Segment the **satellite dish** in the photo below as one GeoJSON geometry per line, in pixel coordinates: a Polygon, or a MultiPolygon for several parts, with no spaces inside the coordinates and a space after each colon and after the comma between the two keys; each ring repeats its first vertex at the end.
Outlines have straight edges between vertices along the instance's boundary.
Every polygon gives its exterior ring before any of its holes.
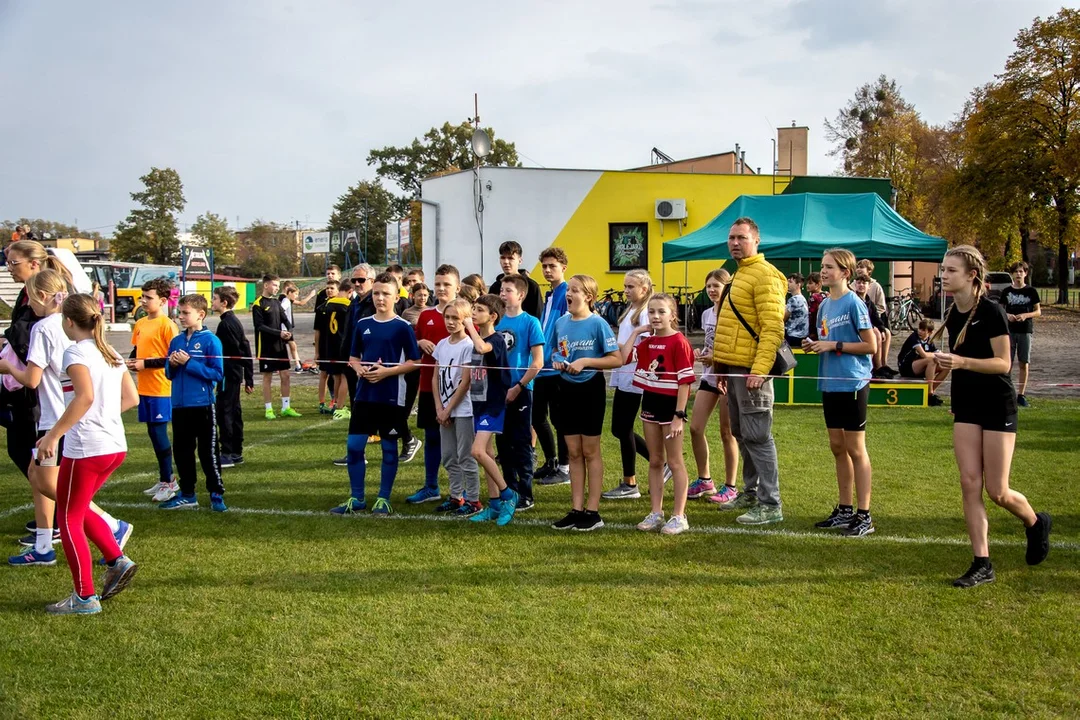
{"type": "Polygon", "coordinates": [[[471,139],[471,145],[474,155],[479,158],[485,157],[491,153],[492,146],[490,138],[482,128],[475,129],[471,139]]]}

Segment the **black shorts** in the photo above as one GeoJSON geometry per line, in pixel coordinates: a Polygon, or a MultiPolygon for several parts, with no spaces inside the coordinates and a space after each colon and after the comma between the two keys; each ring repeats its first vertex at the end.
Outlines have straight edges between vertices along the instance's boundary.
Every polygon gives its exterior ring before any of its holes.
{"type": "Polygon", "coordinates": [[[640,417],[642,421],[658,424],[670,424],[674,418],[677,402],[677,396],[667,395],[645,391],[642,396],[640,417]]]}
{"type": "Polygon", "coordinates": [[[389,439],[394,440],[403,436],[407,427],[408,416],[406,408],[400,406],[360,401],[355,401],[352,405],[349,429],[349,435],[378,435],[384,440],[389,439]]]}
{"type": "Polygon", "coordinates": [[[603,435],[603,430],[607,398],[605,378],[601,372],[597,372],[591,379],[582,383],[572,382],[560,377],[559,401],[560,405],[558,415],[557,429],[566,436],[577,435],[597,437],[603,435]]]}
{"type": "Polygon", "coordinates": [[[440,428],[439,424],[436,417],[436,411],[433,392],[429,392],[419,391],[417,397],[417,428],[425,430],[436,430],[440,428]]]}
{"type": "Polygon", "coordinates": [[[291,367],[286,348],[286,342],[279,339],[275,342],[259,342],[257,352],[259,359],[259,371],[264,373],[269,372],[277,372],[283,370],[287,370],[291,367]]]}
{"type": "Polygon", "coordinates": [[[712,393],[717,395],[721,395],[719,388],[713,385],[708,384],[703,378],[698,387],[698,391],[702,391],[712,393]]]}
{"type": "Polygon", "coordinates": [[[276,359],[259,359],[259,373],[272,373],[282,371],[289,370],[291,366],[290,361],[287,359],[280,360],[276,359]]]}
{"type": "Polygon", "coordinates": [[[317,364],[320,371],[330,375],[335,375],[342,374],[347,364],[340,362],[319,360],[317,364]]]}
{"type": "MultiPolygon", "coordinates": [[[[61,436],[58,441],[55,455],[49,461],[49,466],[58,466],[63,454],[65,440],[65,436],[61,436]]],[[[36,435],[37,440],[41,439],[46,435],[47,431],[38,431],[36,435]]],[[[32,454],[35,456],[33,461],[35,466],[41,466],[40,460],[36,457],[36,453],[32,450],[32,454]]]]}
{"type": "Polygon", "coordinates": [[[913,367],[913,362],[905,362],[898,367],[900,377],[912,379],[921,379],[925,376],[916,373],[913,367]]]}
{"type": "Polygon", "coordinates": [[[999,407],[995,408],[987,407],[958,408],[953,406],[954,423],[962,423],[976,425],[980,427],[985,431],[1016,433],[1017,429],[1017,410],[999,407]]]}
{"type": "Polygon", "coordinates": [[[865,432],[866,428],[869,384],[858,391],[852,392],[822,392],[822,405],[827,429],[837,429],[853,432],[865,432]]]}

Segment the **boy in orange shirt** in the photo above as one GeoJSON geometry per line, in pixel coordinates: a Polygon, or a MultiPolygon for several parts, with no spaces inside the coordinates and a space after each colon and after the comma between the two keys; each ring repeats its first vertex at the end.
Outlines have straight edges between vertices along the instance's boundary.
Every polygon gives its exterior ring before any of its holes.
{"type": "Polygon", "coordinates": [[[137,386],[139,397],[138,420],[147,424],[148,432],[159,464],[159,481],[144,491],[155,503],[170,500],[178,491],[179,487],[173,474],[171,446],[168,433],[168,425],[172,418],[171,385],[165,374],[169,344],[178,333],[178,328],[168,316],[166,310],[172,284],[163,277],[146,282],[142,287],[141,304],[147,315],[136,322],[132,337],[133,348],[126,366],[137,373],[137,386]]]}

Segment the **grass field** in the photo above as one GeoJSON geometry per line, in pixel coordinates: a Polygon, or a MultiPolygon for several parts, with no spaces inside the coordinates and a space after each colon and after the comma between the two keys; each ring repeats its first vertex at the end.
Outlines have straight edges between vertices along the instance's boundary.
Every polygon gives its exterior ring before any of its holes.
{"type": "MultiPolygon", "coordinates": [[[[129,418],[131,453],[98,500],[137,527],[127,551],[141,568],[132,586],[95,617],[47,618],[42,606],[71,592],[66,563],[52,568],[2,568],[0,579],[0,718],[149,717],[747,717],[830,716],[1037,717],[1080,716],[1080,519],[1076,495],[1080,402],[1042,400],[1022,416],[1012,484],[1054,515],[1054,548],[1042,567],[1024,565],[1022,527],[1002,510],[990,510],[997,583],[962,592],[949,585],[969,564],[948,415],[943,409],[871,409],[868,442],[875,469],[875,536],[859,540],[821,536],[810,529],[835,503],[835,480],[823,422],[816,408],[778,408],[775,426],[786,520],[776,531],[739,531],[732,515],[692,501],[688,515],[693,531],[673,539],[631,530],[648,511],[648,498],[601,505],[608,527],[595,533],[557,533],[546,526],[568,509],[569,488],[537,488],[537,507],[506,528],[432,519],[430,505],[411,509],[402,499],[421,483],[421,461],[403,466],[396,486],[393,519],[330,517],[325,511],[347,497],[347,471],[329,463],[343,452],[345,427],[314,414],[307,389],[295,393],[304,419],[266,422],[256,401],[248,402],[246,465],[224,472],[230,513],[199,512],[157,512],[142,494],[156,468],[145,432],[129,418]]],[[[29,516],[25,483],[5,460],[0,488],[0,533],[13,540],[29,516]]],[[[617,483],[617,449],[606,437],[607,487],[617,483]]]]}

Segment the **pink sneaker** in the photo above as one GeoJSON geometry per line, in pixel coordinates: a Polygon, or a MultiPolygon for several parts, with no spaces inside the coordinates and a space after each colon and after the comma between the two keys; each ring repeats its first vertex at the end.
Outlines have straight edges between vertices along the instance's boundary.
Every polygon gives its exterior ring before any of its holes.
{"type": "Polygon", "coordinates": [[[696,499],[701,497],[714,495],[716,491],[713,481],[711,479],[699,478],[692,483],[688,489],[687,499],[696,499]]]}
{"type": "Polygon", "coordinates": [[[710,501],[719,504],[725,503],[735,499],[738,494],[736,488],[725,484],[720,491],[712,495],[707,499],[710,501]]]}

